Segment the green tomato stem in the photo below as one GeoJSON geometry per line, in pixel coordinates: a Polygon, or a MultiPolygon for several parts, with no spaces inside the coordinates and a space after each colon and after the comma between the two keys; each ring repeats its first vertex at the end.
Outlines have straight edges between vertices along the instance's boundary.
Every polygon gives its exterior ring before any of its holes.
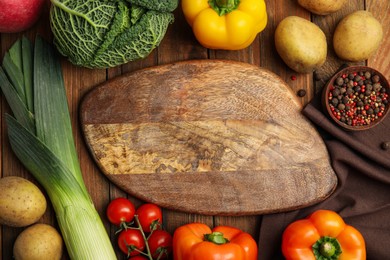
{"type": "Polygon", "coordinates": [[[134,217],[135,219],[136,224],[137,222],[137,226],[141,233],[145,242],[146,254],[144,252],[144,255],[148,257],[150,260],[154,260],[153,259],[148,243],[148,240],[143,230],[142,231],[142,227],[138,218],[138,215],[135,215],[134,217]]]}

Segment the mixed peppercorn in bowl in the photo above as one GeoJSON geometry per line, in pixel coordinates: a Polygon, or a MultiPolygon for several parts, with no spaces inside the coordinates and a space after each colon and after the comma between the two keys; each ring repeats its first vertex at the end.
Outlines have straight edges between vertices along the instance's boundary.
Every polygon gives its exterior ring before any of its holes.
{"type": "Polygon", "coordinates": [[[372,68],[364,66],[354,66],[345,68],[335,74],[324,88],[323,93],[323,105],[326,110],[335,123],[348,130],[365,130],[373,127],[383,121],[389,110],[389,95],[390,91],[389,84],[385,77],[378,71],[372,68]]]}

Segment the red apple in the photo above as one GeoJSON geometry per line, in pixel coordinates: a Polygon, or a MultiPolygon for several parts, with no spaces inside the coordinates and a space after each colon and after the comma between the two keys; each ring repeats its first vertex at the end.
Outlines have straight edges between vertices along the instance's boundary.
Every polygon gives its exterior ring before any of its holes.
{"type": "Polygon", "coordinates": [[[29,28],[37,21],[41,14],[45,0],[0,0],[0,32],[7,33],[21,32],[29,28]]]}

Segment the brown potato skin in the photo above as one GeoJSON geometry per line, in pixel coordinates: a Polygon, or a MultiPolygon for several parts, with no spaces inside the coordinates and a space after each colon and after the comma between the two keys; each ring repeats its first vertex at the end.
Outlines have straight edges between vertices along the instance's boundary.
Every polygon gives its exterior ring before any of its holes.
{"type": "Polygon", "coordinates": [[[362,61],[366,60],[374,54],[379,47],[383,37],[383,28],[379,21],[368,11],[356,11],[343,18],[336,27],[333,37],[333,47],[338,57],[347,61],[362,61]]]}
{"type": "Polygon", "coordinates": [[[34,224],[23,231],[17,238],[14,244],[13,252],[15,260],[60,260],[62,256],[63,252],[63,242],[62,238],[56,229],[49,225],[45,224],[34,224]]]}
{"type": "Polygon", "coordinates": [[[303,7],[309,11],[316,14],[321,15],[327,15],[335,12],[341,9],[347,1],[348,0],[298,0],[298,3],[303,7]]]}
{"type": "Polygon", "coordinates": [[[37,222],[45,212],[47,207],[47,202],[45,197],[39,188],[34,184],[25,178],[14,176],[10,176],[8,177],[4,177],[0,179],[0,224],[15,227],[24,227],[37,222]]]}
{"type": "Polygon", "coordinates": [[[288,16],[279,23],[275,31],[275,46],[278,53],[285,63],[293,70],[300,73],[310,73],[322,66],[326,60],[327,54],[327,46],[326,37],[322,30],[315,24],[303,18],[296,16],[288,16]]]}

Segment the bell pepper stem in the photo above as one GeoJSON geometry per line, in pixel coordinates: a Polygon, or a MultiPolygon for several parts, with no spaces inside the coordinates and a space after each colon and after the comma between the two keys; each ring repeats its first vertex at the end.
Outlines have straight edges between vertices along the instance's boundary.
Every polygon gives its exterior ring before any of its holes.
{"type": "Polygon", "coordinates": [[[335,251],[335,246],[330,242],[326,242],[322,244],[321,243],[320,249],[320,253],[324,256],[329,257],[334,255],[335,251]]]}
{"type": "Polygon", "coordinates": [[[222,16],[233,11],[237,9],[240,3],[240,0],[209,0],[209,4],[212,8],[214,10],[218,13],[219,16],[222,16]]]}
{"type": "Polygon", "coordinates": [[[330,237],[324,236],[326,237],[322,237],[312,246],[313,252],[317,260],[338,259],[342,252],[341,247],[339,243],[336,238],[330,237]]]}
{"type": "Polygon", "coordinates": [[[207,241],[212,242],[212,243],[220,245],[228,243],[229,241],[228,239],[224,238],[223,233],[219,232],[213,232],[210,234],[205,234],[204,236],[204,240],[207,241]]]}

